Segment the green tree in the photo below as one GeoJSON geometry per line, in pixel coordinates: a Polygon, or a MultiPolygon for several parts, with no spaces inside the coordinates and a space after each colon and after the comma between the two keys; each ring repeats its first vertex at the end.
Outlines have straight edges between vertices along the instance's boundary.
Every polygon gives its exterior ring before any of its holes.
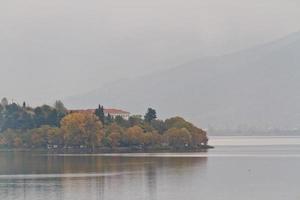
{"type": "Polygon", "coordinates": [[[47,105],[44,105],[40,107],[36,107],[34,110],[35,116],[34,115],[36,127],[39,127],[43,125],[58,126],[59,124],[59,122],[62,117],[61,115],[60,117],[57,111],[57,110],[47,105]]]}
{"type": "Polygon", "coordinates": [[[9,128],[12,129],[29,129],[34,127],[34,124],[33,113],[31,113],[21,107],[15,103],[14,103],[7,105],[3,111],[2,112],[2,119],[0,125],[1,125],[0,130],[5,130],[9,128]]]}
{"type": "Polygon", "coordinates": [[[148,108],[147,112],[144,117],[145,121],[149,123],[153,120],[157,118],[156,111],[154,109],[150,108],[148,108]]]}
{"type": "Polygon", "coordinates": [[[105,118],[105,124],[109,125],[110,124],[114,122],[114,120],[112,116],[108,113],[108,114],[105,118]]]}
{"type": "Polygon", "coordinates": [[[3,108],[2,104],[0,104],[0,132],[2,132],[3,125],[4,121],[4,106],[3,108]]]}
{"type": "Polygon", "coordinates": [[[2,97],[1,104],[3,107],[4,107],[8,105],[9,104],[7,98],[5,96],[3,99],[2,97]]]}
{"type": "Polygon", "coordinates": [[[114,120],[115,122],[116,123],[120,126],[126,128],[124,127],[129,127],[128,121],[124,119],[124,118],[120,116],[116,116],[114,120]]]}
{"type": "Polygon", "coordinates": [[[139,115],[132,115],[134,116],[130,116],[128,120],[129,124],[130,127],[138,125],[138,126],[142,124],[143,122],[142,117],[139,115]]]}
{"type": "Polygon", "coordinates": [[[67,108],[65,107],[62,101],[58,100],[56,101],[55,101],[54,105],[54,109],[56,110],[58,114],[63,115],[63,116],[67,114],[68,112],[67,108]]]}
{"type": "Polygon", "coordinates": [[[164,121],[162,120],[152,120],[151,122],[151,126],[157,131],[158,131],[159,134],[163,134],[167,129],[164,121]]]}
{"type": "Polygon", "coordinates": [[[3,147],[5,147],[5,141],[2,135],[0,135],[0,148],[3,147]]]}
{"type": "Polygon", "coordinates": [[[112,147],[112,142],[109,137],[104,137],[101,142],[104,147],[112,147]]]}
{"type": "Polygon", "coordinates": [[[0,106],[0,112],[1,116],[3,111],[4,111],[4,107],[1,103],[0,106]]]}
{"type": "Polygon", "coordinates": [[[103,125],[105,121],[104,107],[100,105],[99,105],[97,109],[95,111],[95,115],[99,118],[103,125]]]}

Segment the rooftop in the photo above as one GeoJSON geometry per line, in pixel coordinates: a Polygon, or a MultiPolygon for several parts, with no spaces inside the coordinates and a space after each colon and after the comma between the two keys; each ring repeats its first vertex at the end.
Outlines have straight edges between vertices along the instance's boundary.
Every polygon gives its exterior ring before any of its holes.
{"type": "MultiPolygon", "coordinates": [[[[120,109],[108,108],[109,109],[104,109],[104,113],[109,114],[131,114],[128,112],[120,109]]],[[[84,112],[91,113],[95,113],[96,109],[79,109],[77,110],[70,110],[70,112],[84,112]]]]}
{"type": "Polygon", "coordinates": [[[118,109],[110,108],[108,109],[104,109],[104,113],[115,114],[131,114],[129,112],[118,109]]]}

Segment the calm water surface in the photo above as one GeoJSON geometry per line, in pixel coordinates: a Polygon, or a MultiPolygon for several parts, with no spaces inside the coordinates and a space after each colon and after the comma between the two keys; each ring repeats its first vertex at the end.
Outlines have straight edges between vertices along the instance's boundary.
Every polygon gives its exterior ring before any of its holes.
{"type": "Polygon", "coordinates": [[[0,152],[0,200],[127,200],[196,200],[200,199],[213,200],[264,200],[268,199],[277,200],[300,200],[300,137],[213,137],[210,142],[217,148],[201,153],[157,154],[87,155],[45,155],[36,153],[0,152]]]}

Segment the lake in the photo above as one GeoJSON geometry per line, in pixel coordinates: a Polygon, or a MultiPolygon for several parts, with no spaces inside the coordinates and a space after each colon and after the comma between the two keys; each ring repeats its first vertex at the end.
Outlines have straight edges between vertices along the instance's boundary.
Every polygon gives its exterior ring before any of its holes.
{"type": "Polygon", "coordinates": [[[197,200],[201,199],[210,200],[295,200],[300,200],[300,137],[211,137],[210,144],[217,147],[206,152],[196,153],[129,154],[69,155],[47,155],[40,153],[0,152],[0,200],[7,200],[139,200],[197,200]]]}

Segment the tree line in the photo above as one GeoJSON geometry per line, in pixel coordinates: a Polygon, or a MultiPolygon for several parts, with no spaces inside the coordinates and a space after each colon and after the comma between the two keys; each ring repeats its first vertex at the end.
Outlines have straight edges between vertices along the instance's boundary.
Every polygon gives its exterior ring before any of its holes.
{"type": "Polygon", "coordinates": [[[206,145],[208,140],[206,132],[180,117],[175,117],[164,120],[157,119],[157,115],[155,109],[149,108],[144,116],[134,115],[129,117],[129,119],[125,119],[119,116],[115,117],[108,115],[104,116],[104,107],[99,105],[94,113],[84,112],[69,112],[61,101],[56,101],[53,106],[45,105],[34,108],[27,106],[25,102],[21,105],[14,103],[9,103],[5,98],[1,100],[0,109],[0,147],[11,148],[86,148],[93,149],[105,147],[114,148],[128,147],[141,148],[160,148],[164,147],[173,148],[198,148],[206,145]]]}

